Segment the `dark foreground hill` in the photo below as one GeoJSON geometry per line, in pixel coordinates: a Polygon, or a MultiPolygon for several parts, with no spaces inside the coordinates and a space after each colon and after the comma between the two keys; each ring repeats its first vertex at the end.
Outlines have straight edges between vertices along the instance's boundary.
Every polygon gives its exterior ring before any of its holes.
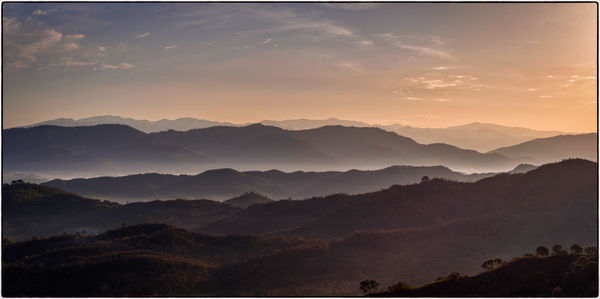
{"type": "Polygon", "coordinates": [[[219,169],[211,170],[195,175],[172,175],[151,173],[118,177],[101,177],[85,179],[59,180],[53,180],[43,184],[86,196],[119,201],[186,198],[207,198],[219,200],[227,199],[246,192],[253,192],[261,194],[273,199],[290,198],[295,199],[339,193],[357,194],[381,189],[396,184],[411,184],[420,182],[423,176],[431,178],[443,178],[458,181],[473,181],[494,175],[494,173],[474,174],[462,174],[441,166],[422,167],[404,166],[393,166],[383,169],[370,171],[352,170],[344,172],[331,171],[321,172],[284,172],[276,170],[262,171],[248,171],[242,172],[231,169],[219,169]]]}
{"type": "Polygon", "coordinates": [[[472,277],[462,276],[457,272],[446,277],[442,277],[434,282],[418,287],[412,287],[404,283],[398,283],[389,287],[387,292],[373,294],[373,296],[382,297],[598,297],[598,255],[595,247],[587,247],[588,253],[564,252],[547,257],[528,255],[521,257],[513,258],[509,263],[499,260],[500,264],[494,269],[472,277]]]}
{"type": "MultiPolygon", "coordinates": [[[[165,225],[145,224],[126,227],[94,236],[68,235],[3,245],[2,295],[23,297],[74,296],[207,296],[359,295],[358,283],[366,278],[373,278],[385,284],[393,284],[393,278],[415,282],[414,275],[424,276],[428,280],[449,274],[448,268],[458,269],[461,273],[468,272],[453,255],[443,254],[439,256],[427,246],[405,243],[414,254],[394,259],[389,256],[402,256],[406,253],[396,251],[397,246],[387,247],[382,244],[357,239],[326,242],[300,238],[241,236],[214,237],[191,232],[165,225]],[[372,265],[374,254],[387,252],[372,265]],[[367,255],[366,248],[377,252],[367,255]],[[413,257],[422,257],[413,262],[413,257]]],[[[518,269],[525,277],[532,268],[535,274],[542,270],[551,282],[553,272],[565,270],[575,259],[570,257],[558,265],[545,266],[527,265],[518,269]]],[[[485,295],[497,296],[506,294],[503,289],[491,288],[485,295]]],[[[584,264],[586,275],[597,275],[596,268],[589,268],[584,264]]],[[[572,283],[589,284],[587,277],[585,281],[574,279],[572,283]]],[[[485,285],[489,278],[474,283],[485,285]]],[[[455,291],[449,294],[465,294],[455,291]]],[[[479,273],[475,268],[471,273],[479,273]]],[[[537,281],[533,275],[530,280],[537,281]]]]}
{"type": "Polygon", "coordinates": [[[366,128],[331,126],[299,131],[286,130],[274,127],[256,124],[243,127],[213,127],[182,132],[172,130],[148,134],[123,125],[106,125],[75,127],[39,126],[28,128],[15,128],[3,130],[3,144],[4,168],[14,172],[52,173],[56,176],[76,176],[80,174],[103,173],[129,173],[155,171],[172,173],[193,172],[200,170],[226,167],[239,169],[326,170],[359,168],[364,169],[382,168],[391,165],[444,165],[452,169],[470,172],[484,172],[511,169],[524,160],[508,158],[498,154],[485,154],[445,144],[420,144],[411,139],[377,128],[366,128]]]}
{"type": "MultiPolygon", "coordinates": [[[[490,258],[508,259],[543,245],[578,243],[585,247],[597,244],[597,181],[597,163],[583,160],[567,160],[559,163],[548,164],[523,174],[502,174],[472,183],[461,183],[435,179],[415,185],[396,186],[376,192],[352,196],[341,194],[296,201],[286,200],[250,206],[200,227],[196,233],[161,225],[128,227],[96,236],[66,236],[43,240],[34,240],[10,245],[2,252],[5,263],[3,279],[9,279],[21,296],[64,295],[151,295],[155,294],[226,295],[355,295],[359,293],[357,283],[365,279],[374,279],[387,286],[399,280],[412,284],[421,284],[455,271],[471,275],[479,272],[481,262],[490,258]],[[260,251],[270,246],[270,240],[283,240],[283,246],[271,250],[260,251]],[[31,277],[28,287],[13,281],[22,281],[26,277],[31,277]],[[115,274],[114,269],[121,269],[130,280],[115,274]],[[218,248],[209,246],[213,239],[222,241],[218,248]],[[34,285],[46,290],[36,294],[34,285]],[[241,256],[248,248],[255,251],[241,256]],[[91,274],[94,280],[83,280],[91,274]],[[69,288],[75,283],[77,292],[69,288]],[[223,234],[210,237],[206,234],[223,234]],[[245,237],[238,234],[254,234],[245,237]]],[[[53,218],[42,219],[30,216],[39,227],[52,225],[53,218]]],[[[150,219],[157,223],[172,213],[166,212],[150,219]]],[[[87,224],[103,218],[88,214],[87,224]]],[[[131,210],[127,215],[135,216],[136,206],[126,204],[131,210]]],[[[57,205],[58,215],[71,210],[57,205]]],[[[123,208],[107,206],[101,209],[108,211],[123,208]]],[[[3,210],[3,218],[9,213],[3,210]]],[[[59,201],[48,200],[46,204],[59,201]]]]}
{"type": "Polygon", "coordinates": [[[126,227],[94,236],[76,235],[69,234],[50,238],[3,245],[2,292],[3,296],[150,296],[160,295],[165,296],[197,294],[204,295],[226,290],[208,289],[205,282],[222,266],[232,263],[242,263],[246,260],[282,251],[305,246],[315,246],[313,242],[297,239],[275,238],[260,238],[249,236],[212,237],[198,234],[162,224],[146,224],[126,227]]]}

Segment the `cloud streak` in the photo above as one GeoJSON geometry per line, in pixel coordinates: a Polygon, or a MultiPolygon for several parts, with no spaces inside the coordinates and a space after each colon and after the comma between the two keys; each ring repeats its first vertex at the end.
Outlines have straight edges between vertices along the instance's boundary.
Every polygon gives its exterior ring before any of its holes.
{"type": "Polygon", "coordinates": [[[141,38],[147,37],[148,36],[152,34],[149,32],[145,32],[147,33],[144,33],[136,35],[136,38],[140,39],[141,38]]]}
{"type": "Polygon", "coordinates": [[[38,9],[34,11],[33,10],[32,15],[44,15],[55,12],[59,11],[56,9],[46,10],[46,11],[39,9],[38,9]]]}
{"type": "Polygon", "coordinates": [[[421,55],[431,56],[434,57],[444,59],[448,59],[450,60],[455,58],[452,55],[445,51],[429,47],[412,45],[407,44],[399,42],[398,43],[397,41],[396,46],[402,49],[408,50],[416,52],[421,55]]]}
{"type": "Polygon", "coordinates": [[[100,70],[122,70],[134,68],[134,65],[127,63],[124,62],[116,65],[106,64],[101,65],[100,70]]]}

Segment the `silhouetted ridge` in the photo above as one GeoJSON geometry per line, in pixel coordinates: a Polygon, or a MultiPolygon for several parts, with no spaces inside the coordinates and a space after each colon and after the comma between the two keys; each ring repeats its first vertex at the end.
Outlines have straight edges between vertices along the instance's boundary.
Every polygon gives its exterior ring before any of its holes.
{"type": "Polygon", "coordinates": [[[376,192],[349,196],[344,194],[299,201],[281,201],[252,207],[229,218],[220,220],[198,229],[199,231],[215,234],[243,233],[248,234],[265,234],[279,232],[284,234],[327,239],[351,235],[355,230],[390,230],[433,225],[441,221],[446,221],[468,217],[479,217],[483,215],[524,215],[531,213],[531,221],[549,221],[563,214],[561,207],[567,204],[575,209],[560,222],[572,219],[571,225],[584,225],[595,223],[594,210],[587,210],[586,206],[591,208],[597,197],[597,164],[586,160],[572,159],[540,167],[524,174],[502,174],[480,180],[474,183],[463,183],[435,178],[423,183],[403,186],[398,185],[376,192]]]}
{"type": "Polygon", "coordinates": [[[252,169],[300,169],[311,170],[386,167],[390,165],[444,165],[452,169],[469,171],[511,169],[526,158],[508,158],[498,154],[484,154],[447,145],[422,145],[409,138],[376,128],[329,126],[307,130],[294,131],[258,124],[243,127],[213,127],[182,132],[178,131],[165,131],[147,134],[123,125],[102,125],[86,127],[66,127],[46,126],[6,129],[5,156],[8,170],[15,171],[68,173],[91,172],[155,171],[164,169],[170,172],[190,172],[199,169],[230,167],[252,169]]]}
{"type": "Polygon", "coordinates": [[[194,228],[235,214],[239,209],[232,206],[209,200],[180,200],[141,202],[122,205],[117,203],[86,198],[51,187],[23,183],[3,184],[2,193],[3,233],[4,237],[18,240],[35,236],[46,236],[59,234],[65,232],[73,233],[84,231],[91,233],[99,232],[125,224],[130,224],[150,222],[161,222],[189,228],[194,228]]]}
{"type": "Polygon", "coordinates": [[[171,199],[176,198],[196,198],[229,199],[245,192],[252,191],[262,194],[272,199],[291,198],[295,199],[339,193],[357,194],[386,188],[394,184],[408,184],[420,182],[423,176],[446,178],[458,181],[473,181],[493,175],[493,173],[473,174],[468,175],[452,171],[444,166],[393,166],[378,170],[353,170],[345,172],[330,171],[324,172],[283,172],[278,170],[260,171],[246,171],[242,172],[231,169],[218,169],[206,171],[196,175],[179,175],[149,174],[131,175],[123,177],[101,177],[89,179],[55,180],[44,183],[45,185],[54,186],[80,194],[120,201],[131,200],[147,200],[153,198],[171,199]]]}
{"type": "MultiPolygon", "coordinates": [[[[408,137],[420,143],[427,144],[440,142],[454,145],[460,148],[467,148],[479,151],[485,151],[534,139],[554,136],[564,134],[563,132],[553,131],[542,131],[525,128],[503,126],[494,124],[477,122],[468,124],[443,128],[421,128],[395,124],[391,125],[371,125],[358,121],[342,120],[334,118],[324,119],[325,120],[297,119],[276,121],[266,120],[259,122],[264,125],[273,126],[288,130],[304,130],[317,128],[325,126],[339,125],[349,127],[376,127],[408,137]]],[[[147,133],[172,130],[185,131],[216,126],[230,126],[237,127],[246,125],[204,120],[187,117],[173,120],[162,119],[157,121],[138,120],[107,115],[76,120],[65,118],[61,118],[31,125],[28,127],[43,125],[76,126],[92,125],[113,123],[128,125],[147,133]]]]}
{"type": "Polygon", "coordinates": [[[498,153],[508,157],[530,157],[532,162],[536,164],[540,164],[558,161],[562,159],[573,158],[581,158],[593,161],[597,161],[597,133],[590,133],[589,134],[569,135],[561,135],[552,137],[535,139],[512,146],[499,148],[489,153],[498,153]]]}
{"type": "Polygon", "coordinates": [[[263,204],[272,202],[274,201],[269,198],[259,194],[252,192],[247,192],[237,197],[224,201],[224,203],[232,206],[244,209],[252,205],[259,204],[263,204]]]}

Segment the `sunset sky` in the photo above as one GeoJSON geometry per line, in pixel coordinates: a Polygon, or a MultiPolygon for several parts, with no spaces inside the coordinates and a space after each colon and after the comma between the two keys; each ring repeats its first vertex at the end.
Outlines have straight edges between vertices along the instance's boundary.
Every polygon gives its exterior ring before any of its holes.
{"type": "Polygon", "coordinates": [[[27,3],[23,4],[3,3],[3,124],[5,128],[61,117],[80,118],[106,114],[152,120],[191,117],[239,123],[300,118],[322,119],[333,117],[377,124],[402,124],[423,127],[442,127],[478,122],[573,132],[596,132],[596,44],[597,8],[595,3],[453,3],[340,3],[226,3],[27,3]]]}

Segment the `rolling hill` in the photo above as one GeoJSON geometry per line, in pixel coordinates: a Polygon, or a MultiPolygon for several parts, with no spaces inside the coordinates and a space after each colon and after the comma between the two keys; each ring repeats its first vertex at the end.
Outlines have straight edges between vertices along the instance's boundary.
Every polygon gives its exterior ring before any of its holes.
{"type": "Polygon", "coordinates": [[[284,172],[276,170],[262,171],[249,171],[241,172],[231,169],[220,169],[210,170],[193,176],[187,175],[146,174],[132,175],[121,177],[102,177],[86,179],[54,180],[44,183],[44,185],[52,186],[86,196],[117,201],[188,198],[207,198],[219,200],[228,199],[246,192],[254,192],[262,194],[274,199],[291,198],[297,199],[315,196],[322,196],[335,193],[344,193],[355,194],[378,190],[396,184],[409,184],[420,182],[423,175],[432,178],[444,178],[459,181],[473,181],[494,175],[493,173],[475,174],[468,175],[456,172],[441,166],[425,167],[393,166],[384,169],[371,171],[352,170],[345,172],[328,171],[324,172],[284,172]]]}
{"type": "MultiPolygon", "coordinates": [[[[128,226],[96,235],[71,235],[13,243],[4,242],[3,264],[4,296],[120,296],[181,295],[206,296],[359,295],[358,283],[365,279],[374,279],[387,286],[399,281],[420,285],[452,272],[478,274],[482,261],[492,258],[509,259],[542,245],[578,243],[585,247],[597,244],[597,207],[598,189],[597,164],[589,161],[573,159],[542,166],[523,174],[501,174],[471,183],[464,183],[435,179],[417,184],[391,187],[380,191],[352,196],[341,194],[294,201],[286,200],[254,205],[201,226],[198,233],[158,224],[128,226]]],[[[14,197],[23,209],[3,210],[4,222],[36,209],[35,201],[54,206],[46,214],[56,218],[36,219],[38,224],[49,226],[67,213],[84,215],[89,227],[113,210],[130,209],[126,215],[147,215],[146,203],[123,205],[86,199],[48,187],[16,183],[11,197],[3,193],[3,199],[14,197]],[[72,212],[73,201],[81,203],[82,209],[72,212]],[[85,210],[99,211],[86,214],[85,210]]],[[[170,211],[144,220],[150,222],[172,221],[165,216],[174,214],[170,211]]],[[[156,209],[165,209],[163,202],[156,209]]]]}
{"type": "Polygon", "coordinates": [[[565,252],[546,257],[536,257],[532,255],[514,258],[510,261],[504,262],[495,269],[481,273],[473,277],[454,275],[443,277],[431,283],[418,287],[412,287],[403,283],[399,283],[389,287],[387,292],[373,294],[374,297],[564,297],[593,297],[598,296],[598,257],[596,247],[589,247],[591,253],[569,253],[565,252]]]}
{"type": "Polygon", "coordinates": [[[232,206],[209,200],[179,200],[121,204],[112,202],[86,198],[75,194],[51,187],[25,183],[3,184],[2,191],[3,237],[15,240],[20,240],[33,237],[57,235],[64,232],[73,233],[84,231],[91,233],[97,233],[127,224],[158,222],[190,228],[194,228],[234,214],[241,209],[232,206]]]}
{"type": "MultiPolygon", "coordinates": [[[[341,194],[298,201],[282,201],[251,207],[232,216],[209,224],[199,229],[202,233],[217,234],[268,234],[276,232],[288,235],[328,239],[348,236],[357,231],[367,230],[371,231],[405,229],[430,226],[445,222],[484,216],[505,218],[531,229],[541,229],[543,223],[549,227],[563,226],[568,227],[588,227],[580,233],[571,233],[573,238],[580,239],[592,232],[597,222],[595,209],[591,209],[597,200],[597,164],[589,161],[575,159],[541,166],[534,170],[521,174],[501,174],[471,183],[465,183],[436,179],[418,184],[391,187],[380,191],[350,196],[341,194]],[[570,212],[565,214],[565,208],[570,212]]],[[[516,225],[505,227],[507,234],[511,230],[525,230],[516,225]]]]}
{"type": "Polygon", "coordinates": [[[239,196],[222,202],[225,204],[244,209],[252,205],[270,203],[274,201],[265,196],[252,192],[247,192],[239,196]]]}
{"type": "Polygon", "coordinates": [[[542,164],[569,158],[580,158],[593,161],[597,161],[597,146],[598,142],[596,133],[573,135],[563,135],[546,138],[535,139],[515,145],[501,148],[492,151],[489,153],[498,153],[508,157],[515,157],[526,158],[530,160],[535,164],[542,164]]]}

